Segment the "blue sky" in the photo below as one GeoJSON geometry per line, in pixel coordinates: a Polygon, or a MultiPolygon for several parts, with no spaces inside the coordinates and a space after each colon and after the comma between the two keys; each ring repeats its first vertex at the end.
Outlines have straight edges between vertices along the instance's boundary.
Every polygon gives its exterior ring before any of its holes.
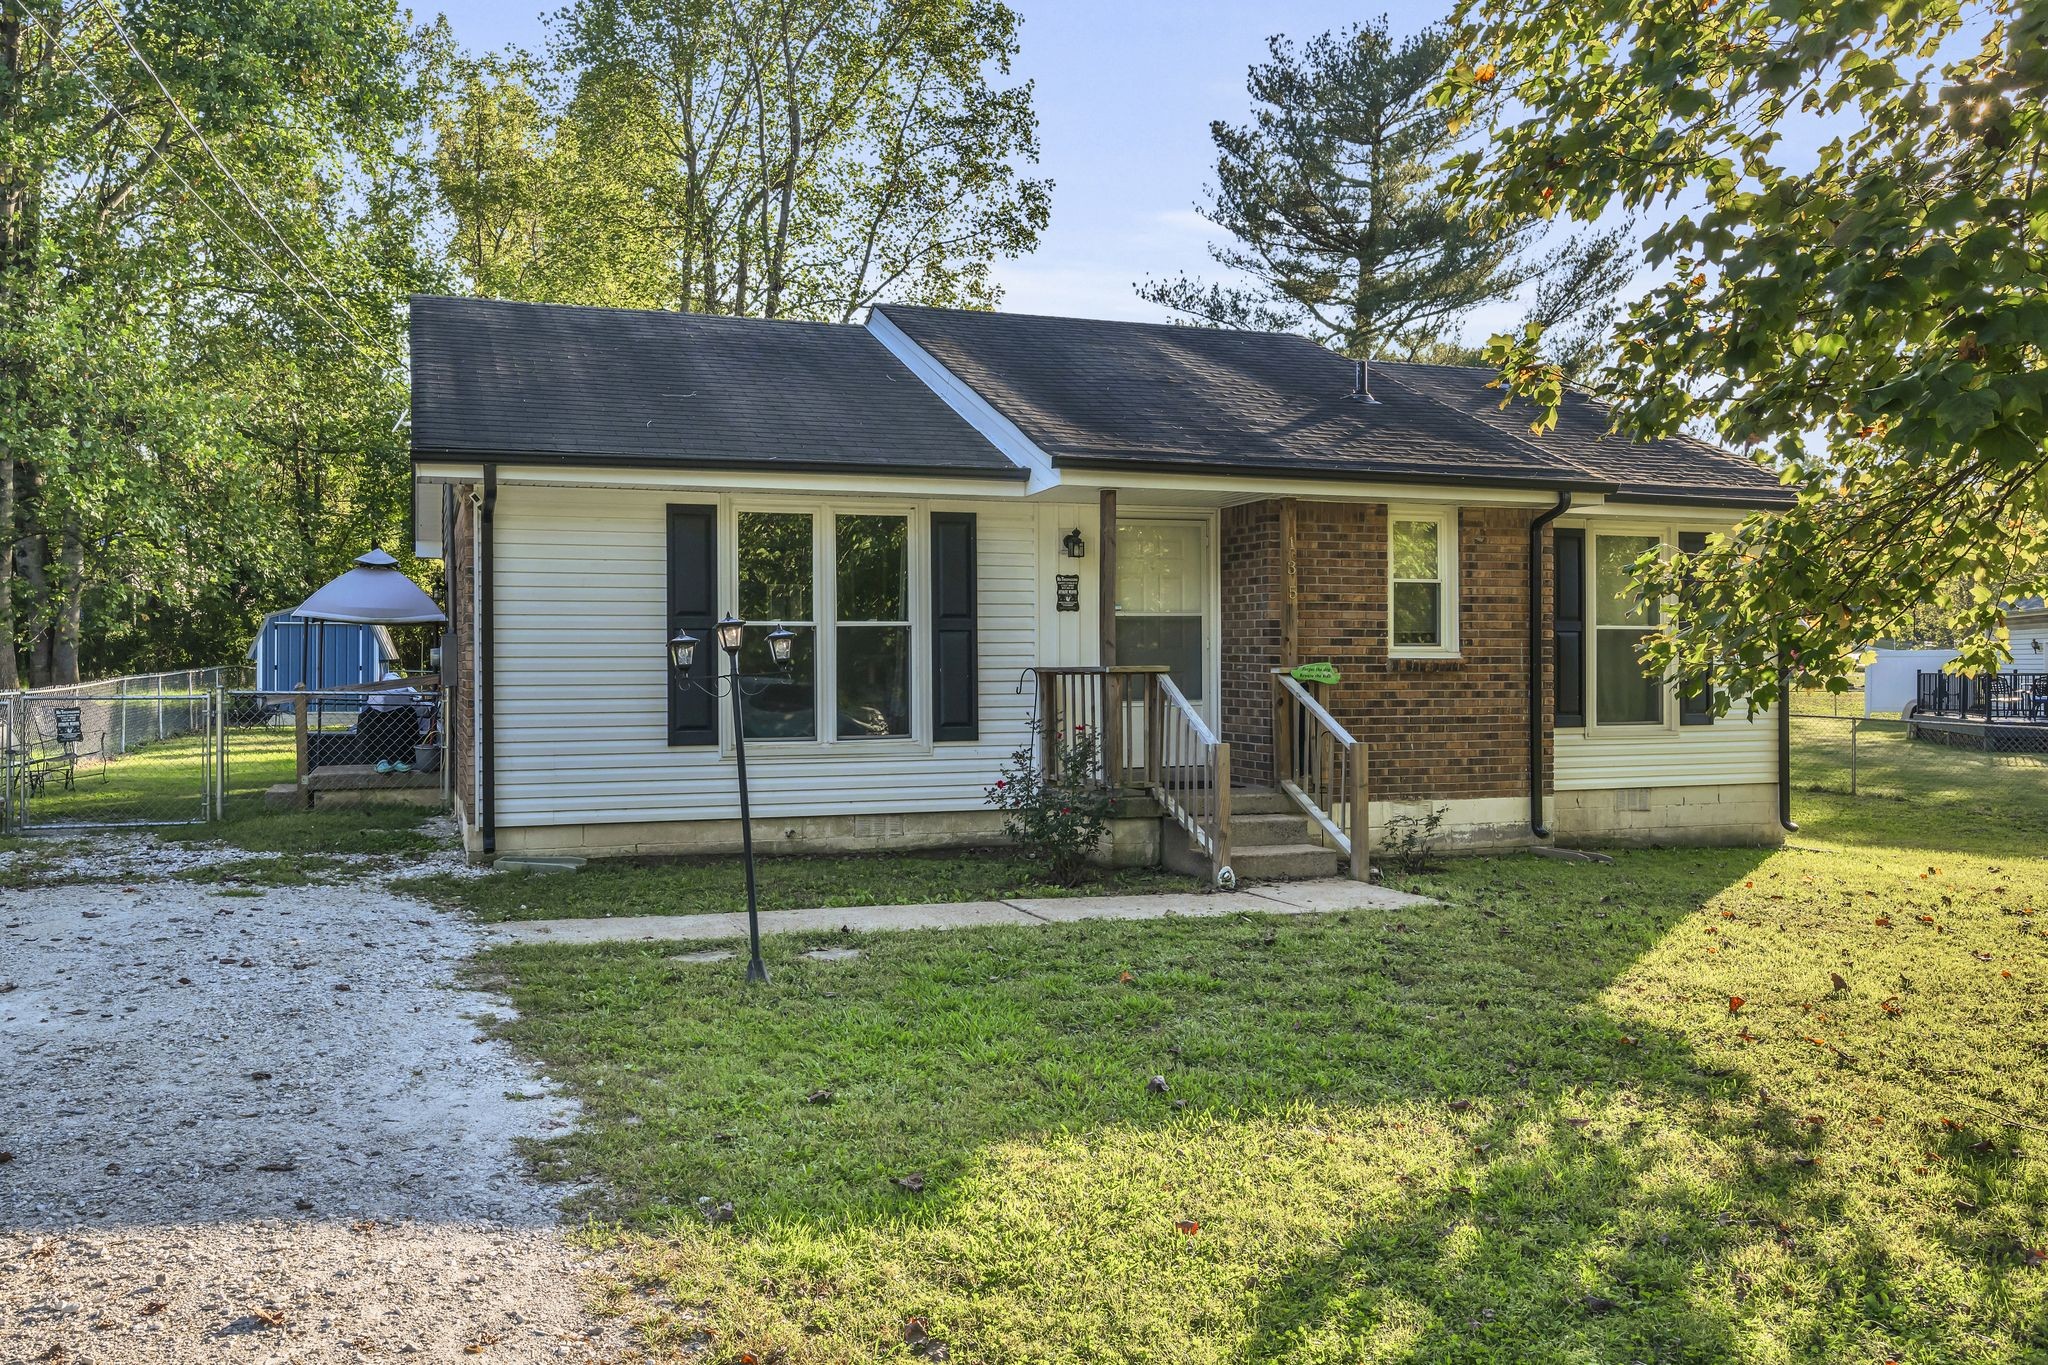
{"type": "MultiPolygon", "coordinates": [[[[1246,112],[1245,69],[1264,56],[1269,33],[1303,37],[1378,13],[1372,5],[1296,0],[1251,4],[1203,0],[1010,0],[1024,18],[1016,78],[1034,80],[1041,133],[1039,173],[1056,180],[1050,226],[1033,256],[999,265],[1008,310],[1116,318],[1165,319],[1168,314],[1136,298],[1132,284],[1149,276],[1209,270],[1204,245],[1214,231],[1194,212],[1214,162],[1207,128],[1213,118],[1241,119],[1246,112]]],[[[441,5],[463,45],[482,51],[514,43],[539,49],[545,37],[540,11],[484,0],[451,0],[441,5]]],[[[1387,5],[1396,32],[1412,32],[1443,13],[1437,5],[1387,5]]],[[[1470,329],[1480,335],[1513,319],[1512,307],[1474,316],[1470,329]]]]}

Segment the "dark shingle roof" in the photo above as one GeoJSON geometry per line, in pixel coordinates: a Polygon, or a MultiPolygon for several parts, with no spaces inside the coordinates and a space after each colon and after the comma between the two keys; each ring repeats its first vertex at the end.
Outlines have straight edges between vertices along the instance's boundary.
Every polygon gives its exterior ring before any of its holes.
{"type": "Polygon", "coordinates": [[[1567,392],[1555,427],[1539,435],[1528,430],[1536,412],[1534,404],[1518,399],[1502,410],[1499,390],[1487,387],[1496,372],[1473,367],[1387,362],[1374,368],[1443,403],[1456,407],[1502,432],[1618,485],[1612,500],[1719,502],[1735,505],[1788,506],[1797,496],[1772,471],[1740,455],[1685,436],[1642,443],[1611,431],[1607,408],[1582,394],[1567,392]]]}
{"type": "Polygon", "coordinates": [[[1487,484],[1605,489],[1611,482],[1570,466],[1404,384],[1374,382],[1377,405],[1351,400],[1352,362],[1296,335],[885,305],[877,310],[1016,425],[1058,465],[1127,467],[1487,484]]]}
{"type": "Polygon", "coordinates": [[[430,296],[416,296],[411,311],[413,453],[606,464],[669,464],[717,468],[857,469],[888,473],[1020,477],[1025,473],[967,424],[862,327],[430,296]]]}

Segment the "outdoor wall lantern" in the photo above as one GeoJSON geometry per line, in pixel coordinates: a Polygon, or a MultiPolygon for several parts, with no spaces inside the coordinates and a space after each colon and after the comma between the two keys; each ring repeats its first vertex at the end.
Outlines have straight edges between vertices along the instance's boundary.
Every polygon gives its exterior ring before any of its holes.
{"type": "Polygon", "coordinates": [[[1077,527],[1069,531],[1062,541],[1062,552],[1067,557],[1076,559],[1085,557],[1086,549],[1082,531],[1077,527]]]}
{"type": "MultiPolygon", "coordinates": [[[[730,695],[733,706],[733,727],[745,875],[750,953],[746,979],[751,983],[766,983],[768,978],[761,955],[755,858],[751,833],[751,816],[745,754],[744,696],[773,684],[774,679],[745,680],[739,671],[739,658],[745,622],[730,613],[716,624],[718,644],[728,658],[728,677],[701,681],[691,676],[699,640],[682,629],[667,641],[671,668],[678,685],[693,686],[711,696],[730,695]]],[[[795,635],[780,624],[767,637],[772,662],[779,668],[788,668],[795,635]]]]}

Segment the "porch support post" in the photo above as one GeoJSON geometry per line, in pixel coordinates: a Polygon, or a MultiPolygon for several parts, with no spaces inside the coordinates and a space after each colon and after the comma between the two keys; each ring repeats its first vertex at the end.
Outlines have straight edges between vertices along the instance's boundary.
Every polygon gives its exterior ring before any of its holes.
{"type": "Polygon", "coordinates": [[[1116,577],[1117,573],[1117,492],[1107,488],[1100,491],[1098,610],[1099,616],[1099,665],[1106,668],[1117,665],[1116,577]]]}
{"type": "Polygon", "coordinates": [[[1279,503],[1279,601],[1278,610],[1280,637],[1278,665],[1290,669],[1300,664],[1299,647],[1297,544],[1297,501],[1293,498],[1282,498],[1279,503]]]}

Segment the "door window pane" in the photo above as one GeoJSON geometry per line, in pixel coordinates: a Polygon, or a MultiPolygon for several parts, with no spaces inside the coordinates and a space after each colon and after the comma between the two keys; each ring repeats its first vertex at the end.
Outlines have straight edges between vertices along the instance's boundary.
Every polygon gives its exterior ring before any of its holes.
{"type": "Polygon", "coordinates": [[[1202,617],[1208,589],[1205,524],[1183,520],[1135,520],[1118,522],[1116,559],[1117,661],[1124,665],[1163,665],[1189,702],[1199,703],[1204,699],[1205,661],[1202,617]]]}
{"type": "Polygon", "coordinates": [[[841,516],[836,519],[837,593],[838,621],[908,622],[908,519],[898,516],[841,516]]]}
{"type": "Polygon", "coordinates": [[[1595,538],[1596,718],[1599,724],[1661,724],[1665,689],[1663,678],[1646,675],[1638,655],[1642,642],[1660,621],[1660,602],[1645,601],[1633,591],[1630,568],[1642,555],[1656,551],[1660,542],[1653,536],[1601,536],[1595,538]]]}
{"type": "Polygon", "coordinates": [[[842,739],[906,736],[910,733],[910,629],[906,626],[842,626],[838,628],[837,736],[842,739]]]}
{"type": "Polygon", "coordinates": [[[738,517],[739,615],[749,622],[810,622],[812,618],[814,556],[812,537],[812,517],[806,513],[741,512],[738,517]]]}
{"type": "Polygon", "coordinates": [[[1200,617],[1122,615],[1118,619],[1117,659],[1124,665],[1165,665],[1175,683],[1189,702],[1203,701],[1203,655],[1200,617]]]}
{"type": "Polygon", "coordinates": [[[815,631],[810,626],[787,625],[794,636],[788,668],[775,666],[767,638],[774,624],[748,625],[743,632],[738,666],[749,688],[744,701],[745,733],[748,739],[814,739],[816,735],[816,662],[815,631]]]}

